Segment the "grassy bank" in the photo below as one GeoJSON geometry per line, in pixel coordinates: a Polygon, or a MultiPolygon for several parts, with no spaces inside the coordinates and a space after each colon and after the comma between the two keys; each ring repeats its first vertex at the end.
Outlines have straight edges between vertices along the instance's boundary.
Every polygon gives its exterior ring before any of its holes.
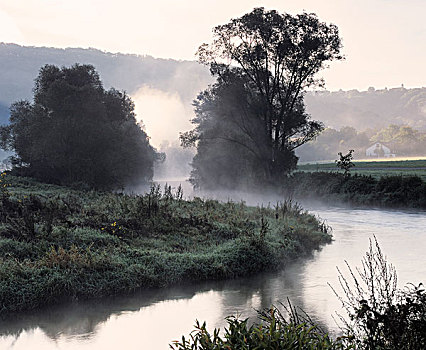
{"type": "Polygon", "coordinates": [[[190,201],[182,200],[182,192],[173,193],[168,186],[164,190],[154,186],[149,194],[142,196],[75,190],[63,187],[38,183],[32,179],[7,176],[1,177],[0,208],[0,314],[4,314],[31,309],[73,298],[92,298],[129,292],[140,288],[159,287],[181,282],[230,278],[278,268],[290,259],[310,252],[331,240],[327,227],[296,205],[285,203],[273,208],[256,208],[233,202],[224,203],[196,198],[190,201]]]}
{"type": "Polygon", "coordinates": [[[317,172],[297,172],[288,177],[284,186],[287,194],[296,198],[329,200],[345,202],[360,205],[392,207],[417,208],[426,208],[426,182],[417,176],[405,176],[401,175],[376,177],[355,174],[346,176],[342,173],[336,172],[319,171],[317,172]]]}
{"type": "MultiPolygon", "coordinates": [[[[355,167],[351,169],[351,174],[370,176],[374,178],[379,179],[384,176],[418,176],[424,181],[426,181],[426,159],[418,159],[416,160],[392,160],[370,161],[353,161],[355,167]]],[[[320,171],[335,172],[339,172],[343,173],[343,171],[338,170],[334,162],[328,163],[310,163],[297,166],[299,171],[308,172],[316,172],[320,171]]]]}

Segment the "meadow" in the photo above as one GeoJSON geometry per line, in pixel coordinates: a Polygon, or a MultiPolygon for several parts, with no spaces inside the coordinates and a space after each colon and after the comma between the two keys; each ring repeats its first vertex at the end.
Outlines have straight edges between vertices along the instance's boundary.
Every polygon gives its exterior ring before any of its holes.
{"type": "Polygon", "coordinates": [[[337,167],[335,163],[311,163],[299,165],[297,171],[293,172],[284,182],[283,191],[287,197],[302,199],[318,199],[326,201],[334,201],[364,206],[372,206],[402,208],[426,208],[426,159],[415,159],[411,160],[352,161],[354,165],[347,173],[337,167]]]}
{"type": "MultiPolygon", "coordinates": [[[[418,176],[424,181],[426,181],[426,159],[416,159],[414,160],[368,160],[352,161],[355,165],[350,172],[354,174],[369,176],[378,179],[383,176],[418,176]]],[[[338,169],[334,162],[328,162],[326,163],[308,163],[299,165],[297,170],[307,172],[328,171],[339,172],[343,173],[343,171],[338,169]]]]}
{"type": "Polygon", "coordinates": [[[204,280],[232,278],[280,268],[293,259],[309,253],[332,240],[329,228],[322,222],[289,200],[272,207],[248,207],[242,202],[219,202],[215,200],[196,198],[185,200],[181,188],[174,190],[169,186],[152,186],[150,192],[142,195],[81,190],[41,183],[29,178],[16,177],[2,173],[0,185],[0,316],[75,299],[88,299],[127,293],[143,288],[158,288],[173,284],[204,280]]]}

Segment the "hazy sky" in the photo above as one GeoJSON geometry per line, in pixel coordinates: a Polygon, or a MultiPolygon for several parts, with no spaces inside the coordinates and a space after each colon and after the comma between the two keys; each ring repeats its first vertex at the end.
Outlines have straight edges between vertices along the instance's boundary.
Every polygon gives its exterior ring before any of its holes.
{"type": "Polygon", "coordinates": [[[317,13],[320,19],[337,25],[343,38],[345,61],[334,64],[323,74],[328,89],[365,89],[372,85],[378,88],[400,86],[402,82],[407,87],[426,86],[426,0],[273,0],[265,1],[243,0],[102,0],[0,0],[0,41],[17,43],[26,45],[60,47],[93,47],[112,52],[147,54],[157,57],[194,60],[194,54],[199,45],[210,40],[212,27],[244,14],[259,6],[295,14],[304,10],[317,13]]]}

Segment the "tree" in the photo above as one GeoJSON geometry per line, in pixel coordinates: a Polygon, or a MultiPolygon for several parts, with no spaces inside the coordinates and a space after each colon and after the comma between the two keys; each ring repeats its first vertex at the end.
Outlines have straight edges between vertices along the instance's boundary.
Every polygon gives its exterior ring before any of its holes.
{"type": "MultiPolygon", "coordinates": [[[[196,116],[192,121],[196,126],[194,130],[181,135],[182,145],[198,145],[198,158],[203,158],[201,151],[217,144],[227,144],[228,153],[237,148],[250,157],[246,159],[249,167],[258,169],[264,183],[277,183],[291,170],[296,166],[297,158],[294,154],[294,150],[315,137],[323,128],[320,122],[312,121],[304,109],[303,94],[307,88],[324,84],[322,79],[316,78],[316,73],[326,66],[328,61],[343,59],[339,53],[341,45],[337,27],[319,21],[314,14],[303,13],[296,16],[255,8],[252,12],[223,25],[216,26],[213,31],[214,37],[212,44],[201,44],[197,54],[200,62],[210,67],[211,74],[217,78],[217,82],[200,94],[195,102],[195,110],[196,116]]],[[[195,167],[194,172],[202,172],[203,169],[195,167]]]]}
{"type": "Polygon", "coordinates": [[[374,142],[381,142],[385,143],[398,155],[423,155],[425,147],[425,134],[423,134],[409,126],[405,125],[398,125],[392,124],[387,127],[377,132],[371,139],[374,142]]]}
{"type": "Polygon", "coordinates": [[[350,169],[356,165],[352,163],[354,150],[352,149],[345,155],[343,155],[342,152],[338,152],[339,158],[339,160],[335,160],[336,166],[342,170],[344,170],[344,175],[348,177],[350,169]]]}
{"type": "Polygon", "coordinates": [[[93,65],[76,65],[69,68],[44,65],[35,81],[33,104],[27,101],[16,101],[10,108],[11,113],[9,125],[1,127],[0,134],[1,147],[6,150],[14,150],[16,155],[12,160],[15,170],[44,181],[64,184],[83,183],[95,188],[114,188],[121,187],[133,181],[145,181],[152,178],[153,163],[157,155],[146,134],[136,123],[133,101],[124,93],[114,89],[104,90],[100,78],[93,65]]]}

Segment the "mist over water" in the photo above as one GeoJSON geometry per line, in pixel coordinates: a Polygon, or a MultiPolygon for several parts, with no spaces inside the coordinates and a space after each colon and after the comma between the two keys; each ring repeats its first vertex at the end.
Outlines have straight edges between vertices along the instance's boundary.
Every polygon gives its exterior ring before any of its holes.
{"type": "MultiPolygon", "coordinates": [[[[128,349],[167,349],[170,342],[188,334],[192,330],[196,319],[206,321],[209,329],[225,326],[225,317],[231,315],[256,318],[256,311],[290,299],[293,304],[301,307],[317,322],[334,334],[340,332],[333,319],[336,312],[342,313],[341,305],[327,284],[328,282],[339,291],[336,266],[345,271],[345,259],[353,267],[360,265],[360,261],[368,247],[369,239],[376,236],[384,253],[397,270],[400,288],[409,282],[420,283],[426,275],[426,231],[426,212],[347,208],[337,206],[330,203],[302,203],[306,209],[326,220],[333,229],[334,241],[309,257],[296,261],[281,271],[232,280],[197,283],[161,289],[145,290],[131,295],[85,302],[61,305],[20,316],[16,319],[0,322],[0,348],[11,349],[98,349],[107,350],[122,347],[128,349]]],[[[274,205],[279,198],[264,195],[250,196],[246,193],[225,191],[208,194],[220,199],[243,200],[252,205],[274,205]]],[[[168,181],[171,186],[176,187],[183,184],[185,196],[208,196],[205,192],[190,192],[191,185],[184,181],[168,181]]],[[[160,182],[161,187],[166,183],[160,182]]]]}
{"type": "Polygon", "coordinates": [[[135,110],[138,120],[142,122],[145,127],[146,131],[150,138],[150,143],[156,148],[160,147],[161,143],[166,140],[172,142],[177,142],[179,138],[179,132],[185,131],[190,129],[191,125],[189,121],[192,111],[192,107],[185,104],[177,93],[170,93],[157,89],[144,86],[131,96],[135,104],[135,110]]]}

